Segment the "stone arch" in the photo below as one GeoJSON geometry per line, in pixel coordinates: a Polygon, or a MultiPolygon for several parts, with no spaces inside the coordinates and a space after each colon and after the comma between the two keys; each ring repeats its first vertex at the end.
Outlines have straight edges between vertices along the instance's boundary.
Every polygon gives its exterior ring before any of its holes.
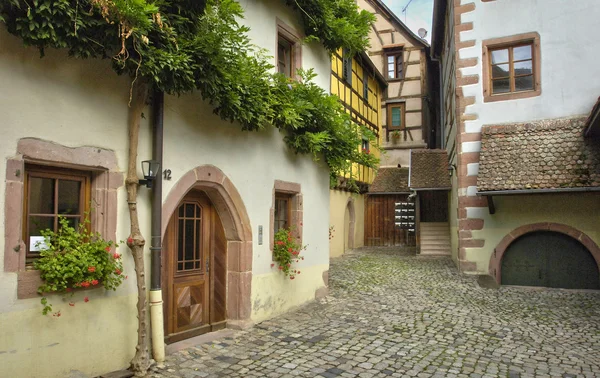
{"type": "Polygon", "coordinates": [[[354,249],[355,245],[354,243],[355,229],[355,210],[354,199],[353,197],[349,197],[346,204],[345,209],[349,209],[349,225],[347,245],[349,249],[354,249]]]}
{"type": "Polygon", "coordinates": [[[161,235],[164,236],[170,218],[181,201],[187,193],[194,189],[201,190],[205,192],[212,202],[221,220],[227,241],[227,310],[228,326],[243,328],[250,324],[251,308],[252,252],[252,231],[249,218],[243,201],[237,189],[228,177],[217,167],[210,165],[203,165],[190,170],[180,178],[170,191],[162,206],[162,226],[161,235]]]}
{"type": "Polygon", "coordinates": [[[576,240],[586,247],[593,257],[600,268],[600,247],[586,234],[570,226],[564,224],[544,222],[545,223],[537,223],[521,226],[515,229],[505,236],[496,247],[490,259],[489,266],[489,273],[496,281],[499,285],[501,282],[501,265],[503,256],[510,245],[518,238],[526,234],[538,231],[552,231],[566,235],[576,240]]]}

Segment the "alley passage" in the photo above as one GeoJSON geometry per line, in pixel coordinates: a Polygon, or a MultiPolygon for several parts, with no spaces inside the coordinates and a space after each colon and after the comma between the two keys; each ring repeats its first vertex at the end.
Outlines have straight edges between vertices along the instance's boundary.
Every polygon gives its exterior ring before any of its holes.
{"type": "Polygon", "coordinates": [[[600,377],[600,292],[573,292],[558,290],[532,290],[517,288],[485,289],[478,286],[476,277],[461,276],[449,258],[421,258],[404,251],[384,249],[363,249],[332,261],[330,271],[330,297],[271,320],[258,324],[248,331],[237,332],[231,337],[178,352],[168,357],[167,366],[154,372],[155,377],[407,377],[600,377]]]}

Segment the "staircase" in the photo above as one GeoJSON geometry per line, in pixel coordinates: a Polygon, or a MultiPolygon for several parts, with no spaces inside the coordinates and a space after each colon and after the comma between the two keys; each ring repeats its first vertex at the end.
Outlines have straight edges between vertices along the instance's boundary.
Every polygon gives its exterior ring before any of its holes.
{"type": "Polygon", "coordinates": [[[447,222],[438,223],[430,222],[425,223],[421,222],[420,225],[420,254],[422,255],[451,256],[451,246],[449,226],[447,222]]]}

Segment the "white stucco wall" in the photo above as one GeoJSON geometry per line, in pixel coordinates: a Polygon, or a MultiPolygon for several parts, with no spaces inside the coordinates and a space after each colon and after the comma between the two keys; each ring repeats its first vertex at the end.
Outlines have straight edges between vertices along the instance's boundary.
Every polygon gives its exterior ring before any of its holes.
{"type": "MultiPolygon", "coordinates": [[[[165,199],[178,179],[192,168],[206,164],[215,165],[227,175],[240,193],[249,216],[253,234],[252,320],[257,322],[314,298],[316,288],[323,287],[322,273],[328,269],[329,183],[328,171],[322,162],[316,164],[309,156],[296,156],[288,150],[277,131],[241,132],[239,125],[222,122],[196,94],[179,97],[167,96],[165,102],[165,132],[164,167],[172,170],[172,180],[164,183],[163,194],[165,199]],[[270,268],[271,260],[268,237],[269,217],[274,179],[301,183],[304,206],[303,243],[308,246],[299,265],[302,272],[295,281],[284,280],[280,273],[270,268]],[[258,225],[264,228],[264,244],[258,245],[258,225]]],[[[4,209],[6,160],[15,156],[18,139],[34,137],[72,147],[95,146],[115,151],[121,172],[127,168],[127,102],[129,91],[129,79],[115,76],[108,61],[79,61],[67,58],[66,52],[47,50],[43,61],[35,48],[24,49],[19,40],[5,32],[3,25],[0,29],[0,104],[0,157],[0,254],[4,253],[4,209]]],[[[42,317],[39,299],[17,300],[17,274],[3,272],[4,257],[0,259],[0,377],[64,377],[73,369],[96,375],[125,367],[133,355],[137,325],[135,303],[136,297],[132,258],[126,248],[121,247],[126,274],[131,277],[115,292],[89,290],[90,303],[82,303],[83,294],[75,295],[77,303],[73,309],[58,297],[51,297],[56,309],[63,311],[60,318],[42,317]]],[[[300,29],[297,17],[278,0],[241,2],[247,11],[244,22],[252,28],[250,35],[258,46],[267,49],[273,56],[276,45],[276,17],[300,29]]],[[[315,67],[318,85],[329,91],[329,56],[319,44],[303,46],[303,67],[315,67]]],[[[117,241],[125,239],[130,234],[125,191],[123,186],[118,195],[117,241]]],[[[138,206],[142,233],[150,243],[149,190],[140,188],[138,206]]],[[[150,110],[146,108],[140,136],[139,161],[151,158],[150,110]]]]}
{"type": "MultiPolygon", "coordinates": [[[[473,29],[460,32],[460,42],[475,41],[475,46],[458,50],[457,59],[477,59],[476,66],[459,69],[463,76],[479,75],[479,83],[462,86],[465,99],[474,95],[475,103],[466,107],[465,113],[477,119],[465,121],[465,132],[478,133],[484,125],[503,124],[588,115],[600,92],[600,81],[593,79],[600,75],[600,67],[597,63],[600,52],[597,36],[600,9],[596,0],[563,1],[559,0],[509,0],[485,2],[478,0],[462,0],[461,5],[475,3],[475,10],[460,15],[462,24],[473,22],[473,29]],[[483,74],[482,65],[487,63],[482,57],[482,40],[505,37],[536,31],[540,36],[541,76],[541,95],[533,97],[513,100],[483,103],[483,74]]],[[[475,262],[477,273],[486,273],[490,257],[496,245],[505,235],[518,226],[536,222],[555,222],[567,224],[587,233],[597,241],[597,220],[589,206],[597,206],[597,197],[586,195],[495,197],[497,213],[491,216],[486,208],[466,207],[467,218],[484,220],[484,228],[480,231],[473,231],[473,238],[486,240],[483,248],[466,248],[466,261],[475,262]]],[[[481,142],[466,141],[461,144],[461,152],[478,152],[481,148],[481,142]]],[[[466,168],[467,176],[477,176],[479,167],[478,163],[469,163],[466,168]]],[[[477,186],[460,189],[460,195],[476,196],[477,186]]]]}
{"type": "MultiPolygon", "coordinates": [[[[479,118],[474,121],[466,121],[466,132],[478,132],[482,125],[504,123],[510,123],[575,116],[589,113],[600,92],[600,81],[592,79],[600,76],[600,67],[597,63],[600,53],[600,42],[597,37],[600,9],[596,0],[563,1],[559,0],[516,0],[484,2],[477,0],[475,10],[462,15],[462,22],[473,22],[473,30],[460,32],[461,41],[475,40],[475,47],[461,49],[458,53],[460,59],[477,58],[479,63],[474,67],[460,69],[463,75],[478,75],[482,78],[482,40],[496,38],[537,31],[540,35],[541,63],[541,96],[523,99],[483,103],[482,80],[475,84],[463,87],[464,97],[475,96],[476,104],[467,107],[466,112],[477,114],[479,118]]],[[[472,3],[472,0],[462,0],[462,4],[472,3]]]]}

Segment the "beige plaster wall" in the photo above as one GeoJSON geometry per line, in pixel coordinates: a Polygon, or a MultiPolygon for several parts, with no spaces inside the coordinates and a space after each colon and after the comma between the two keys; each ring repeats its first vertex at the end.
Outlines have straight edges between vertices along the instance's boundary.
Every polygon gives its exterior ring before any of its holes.
{"type": "Polygon", "coordinates": [[[344,247],[348,243],[344,241],[345,229],[348,227],[344,220],[347,205],[350,198],[354,200],[355,217],[354,232],[354,248],[358,248],[364,246],[364,210],[365,204],[364,195],[336,190],[330,190],[330,209],[329,222],[334,228],[333,238],[329,242],[329,257],[337,257],[343,255],[345,251],[344,247]]]}
{"type": "MultiPolygon", "coordinates": [[[[0,112],[4,115],[0,125],[0,155],[2,159],[0,166],[0,255],[4,252],[4,222],[6,159],[15,157],[18,139],[34,137],[73,147],[91,145],[115,151],[120,169],[125,168],[127,132],[126,124],[127,114],[128,79],[115,76],[109,62],[89,61],[82,62],[71,59],[63,52],[47,50],[45,59],[40,60],[38,51],[33,48],[23,48],[19,40],[9,35],[0,26],[0,112]]],[[[62,317],[42,316],[39,299],[17,300],[17,273],[4,273],[4,257],[0,261],[0,361],[0,377],[64,377],[72,367],[88,374],[98,374],[126,367],[133,354],[137,324],[135,305],[135,280],[130,278],[115,292],[106,292],[102,289],[88,290],[85,294],[91,301],[83,303],[83,293],[74,297],[75,307],[71,307],[58,296],[50,296],[55,311],[61,311],[62,317]]],[[[148,203],[148,191],[140,190],[139,207],[142,231],[146,236],[149,232],[148,203]]],[[[127,212],[119,212],[117,219],[117,240],[127,238],[129,222],[127,212]]],[[[147,122],[142,121],[140,157],[150,157],[147,122]]],[[[121,247],[126,275],[134,276],[133,261],[126,249],[121,247]]],[[[126,192],[121,188],[118,193],[118,203],[126,204],[126,192]]]]}
{"type": "Polygon", "coordinates": [[[477,263],[477,274],[487,273],[489,261],[494,249],[502,239],[506,235],[519,226],[541,222],[551,222],[563,224],[576,228],[589,236],[596,244],[600,245],[600,193],[572,193],[565,194],[525,195],[501,196],[494,197],[496,212],[493,216],[485,209],[467,208],[468,217],[480,218],[484,219],[484,228],[479,231],[472,231],[474,239],[485,239],[485,244],[483,248],[466,248],[466,260],[477,263]],[[476,210],[477,214],[470,214],[476,210]]]}
{"type": "Polygon", "coordinates": [[[320,265],[305,265],[299,268],[301,274],[297,274],[293,280],[286,278],[281,274],[265,274],[253,275],[252,286],[253,291],[252,300],[252,321],[258,322],[286,312],[315,298],[316,291],[327,285],[323,278],[323,274],[329,270],[329,263],[320,265]]]}
{"type": "MultiPolygon", "coordinates": [[[[288,150],[277,131],[241,132],[238,125],[220,121],[197,95],[166,97],[165,104],[165,156],[163,168],[172,169],[172,180],[164,183],[163,193],[165,198],[177,180],[192,168],[206,164],[216,165],[229,177],[240,193],[249,216],[253,234],[253,274],[252,303],[278,302],[276,307],[263,307],[252,311],[253,318],[263,319],[314,298],[316,289],[326,286],[321,275],[328,267],[329,256],[328,249],[329,179],[326,167],[307,156],[297,156],[288,150]],[[272,205],[272,190],[275,179],[301,183],[304,206],[304,244],[308,245],[299,268],[307,273],[293,281],[281,282],[281,275],[270,268],[271,260],[268,237],[269,211],[272,205]],[[263,242],[259,244],[257,232],[259,224],[263,226],[263,242]]],[[[18,139],[34,137],[72,147],[95,146],[115,151],[121,172],[127,167],[127,103],[130,80],[125,77],[116,77],[108,61],[69,59],[65,52],[48,50],[42,61],[36,49],[22,47],[21,42],[0,27],[0,112],[3,116],[0,122],[0,254],[4,253],[4,209],[6,160],[15,156],[18,139]]],[[[17,273],[4,273],[4,258],[0,259],[0,377],[64,377],[72,368],[94,376],[126,367],[134,352],[137,325],[135,303],[136,294],[132,257],[125,246],[118,250],[124,257],[125,274],[131,277],[115,292],[105,292],[100,289],[86,291],[91,301],[83,304],[81,294],[75,295],[76,307],[71,307],[56,296],[50,297],[57,310],[61,310],[61,317],[42,317],[39,299],[17,300],[17,273]]],[[[298,20],[289,9],[274,0],[241,2],[247,9],[245,22],[252,26],[250,34],[259,46],[273,52],[275,48],[276,16],[297,27],[298,20]]],[[[329,57],[321,46],[313,43],[303,48],[303,66],[316,68],[318,84],[329,90],[329,57]]],[[[150,224],[150,191],[140,187],[138,205],[141,230],[149,246],[150,224]]],[[[125,240],[130,232],[124,187],[118,193],[117,240],[125,240]]],[[[151,159],[151,131],[148,121],[151,111],[145,108],[140,135],[139,160],[151,159]]],[[[146,269],[149,269],[149,252],[146,248],[146,269]]]]}

